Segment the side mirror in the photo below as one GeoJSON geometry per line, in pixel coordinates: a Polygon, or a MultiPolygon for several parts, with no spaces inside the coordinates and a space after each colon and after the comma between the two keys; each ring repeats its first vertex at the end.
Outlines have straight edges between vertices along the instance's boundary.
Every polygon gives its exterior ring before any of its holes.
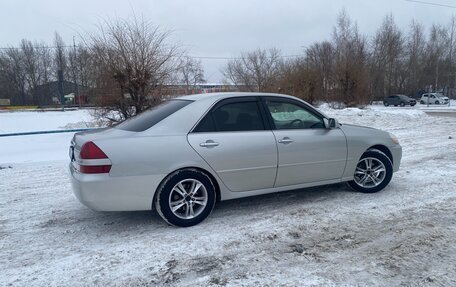
{"type": "Polygon", "coordinates": [[[336,121],[338,120],[334,118],[330,118],[328,119],[324,119],[324,122],[327,129],[335,128],[339,128],[339,126],[340,126],[338,121],[336,121]]]}

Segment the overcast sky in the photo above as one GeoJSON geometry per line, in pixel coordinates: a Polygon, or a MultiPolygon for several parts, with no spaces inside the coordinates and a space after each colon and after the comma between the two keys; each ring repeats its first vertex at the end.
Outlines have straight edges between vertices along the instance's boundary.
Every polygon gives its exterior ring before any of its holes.
{"type": "MultiPolygon", "coordinates": [[[[54,31],[58,31],[66,42],[70,44],[73,36],[80,32],[93,30],[95,25],[102,19],[121,18],[131,18],[134,12],[137,16],[142,16],[165,29],[173,30],[173,40],[183,45],[193,56],[219,56],[226,57],[237,56],[241,52],[259,48],[279,47],[284,55],[301,54],[304,47],[317,41],[329,39],[338,13],[344,7],[352,19],[357,22],[361,32],[372,35],[387,13],[392,13],[399,27],[406,29],[413,18],[428,27],[433,23],[447,25],[452,15],[456,13],[454,8],[427,5],[401,0],[278,0],[231,0],[227,1],[217,0],[186,1],[182,0],[132,0],[128,1],[118,0],[0,0],[0,46],[18,45],[22,38],[52,43],[54,31]]],[[[203,60],[207,82],[218,82],[222,80],[221,71],[227,60],[203,60]]],[[[456,1],[444,0],[427,0],[427,2],[456,6],[456,1]]]]}

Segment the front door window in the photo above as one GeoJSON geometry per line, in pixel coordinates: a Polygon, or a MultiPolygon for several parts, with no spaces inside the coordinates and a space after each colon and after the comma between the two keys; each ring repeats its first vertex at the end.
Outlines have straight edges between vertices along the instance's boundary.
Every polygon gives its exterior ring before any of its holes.
{"type": "Polygon", "coordinates": [[[266,105],[271,115],[274,124],[276,129],[280,130],[285,129],[304,129],[325,128],[323,120],[321,117],[311,112],[305,108],[299,105],[293,103],[276,101],[272,100],[267,100],[266,105]]]}

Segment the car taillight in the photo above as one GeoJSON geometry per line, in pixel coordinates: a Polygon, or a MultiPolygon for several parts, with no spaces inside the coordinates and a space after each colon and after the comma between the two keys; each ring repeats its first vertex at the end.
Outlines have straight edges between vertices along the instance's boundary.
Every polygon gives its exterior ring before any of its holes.
{"type": "Polygon", "coordinates": [[[86,142],[82,147],[80,153],[80,158],[83,159],[103,159],[108,158],[104,152],[96,145],[92,142],[86,142]]]}
{"type": "Polygon", "coordinates": [[[79,167],[79,172],[86,174],[92,174],[109,173],[111,168],[110,162],[107,156],[95,143],[91,142],[86,142],[82,147],[79,156],[82,161],[79,167]]]}

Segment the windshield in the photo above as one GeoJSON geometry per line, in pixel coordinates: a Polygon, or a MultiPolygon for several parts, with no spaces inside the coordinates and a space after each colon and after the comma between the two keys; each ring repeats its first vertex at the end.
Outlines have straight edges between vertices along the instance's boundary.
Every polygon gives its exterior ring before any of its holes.
{"type": "Polygon", "coordinates": [[[169,100],[171,101],[166,101],[158,105],[147,110],[140,114],[128,119],[114,127],[116,128],[128,131],[132,131],[137,132],[144,131],[155,125],[157,123],[174,113],[192,102],[193,101],[187,100],[169,100]]]}

